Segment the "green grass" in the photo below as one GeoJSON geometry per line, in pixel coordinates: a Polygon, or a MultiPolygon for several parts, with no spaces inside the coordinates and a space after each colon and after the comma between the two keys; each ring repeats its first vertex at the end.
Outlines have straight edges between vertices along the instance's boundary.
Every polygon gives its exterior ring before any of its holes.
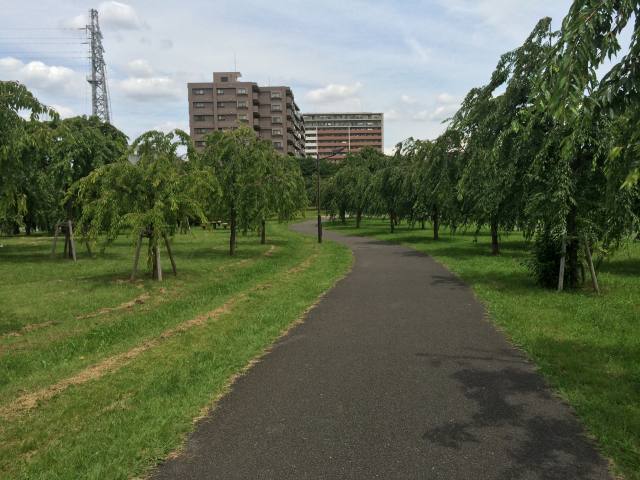
{"type": "Polygon", "coordinates": [[[47,388],[107,359],[151,341],[155,344],[123,366],[100,377],[71,387],[48,399],[40,401],[35,408],[0,417],[0,478],[79,478],[112,479],[142,475],[179,446],[193,426],[193,421],[225,391],[231,378],[242,370],[292,324],[314,301],[348,270],[352,258],[347,248],[328,242],[318,246],[313,240],[288,231],[285,225],[270,225],[268,245],[260,245],[255,235],[240,237],[237,257],[230,259],[226,253],[228,231],[204,232],[176,236],[173,245],[179,276],[167,274],[165,283],[154,282],[145,277],[137,282],[128,282],[133,250],[129,239],[123,239],[95,259],[81,254],[78,263],[49,258],[50,237],[0,238],[0,350],[0,412],[22,395],[47,388]],[[228,303],[230,299],[237,299],[228,312],[203,324],[162,339],[161,333],[228,303]],[[115,307],[145,294],[144,303],[92,316],[102,309],[115,307]]]}
{"type": "Polygon", "coordinates": [[[521,235],[513,234],[502,238],[502,255],[495,257],[490,255],[490,237],[486,234],[480,235],[476,244],[472,232],[451,235],[444,231],[439,242],[432,241],[432,232],[400,226],[395,234],[390,234],[387,221],[367,220],[359,231],[351,223],[344,226],[334,223],[329,227],[349,234],[373,236],[380,239],[403,244],[431,255],[470,284],[478,298],[484,303],[494,320],[515,344],[523,348],[538,365],[550,383],[574,408],[588,429],[596,438],[604,454],[614,461],[616,469],[630,480],[640,480],[640,246],[637,242],[624,248],[603,265],[599,278],[603,294],[597,297],[588,289],[560,294],[537,287],[522,263],[528,256],[527,246],[521,235]]]}

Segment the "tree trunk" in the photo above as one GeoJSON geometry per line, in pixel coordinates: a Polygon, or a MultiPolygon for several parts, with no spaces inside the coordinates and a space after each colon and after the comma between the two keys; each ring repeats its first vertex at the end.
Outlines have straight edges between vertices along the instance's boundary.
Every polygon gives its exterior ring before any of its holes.
{"type": "Polygon", "coordinates": [[[579,284],[579,270],[580,268],[578,256],[579,246],[579,241],[577,229],[577,211],[574,205],[570,210],[567,219],[566,274],[567,286],[570,288],[576,288],[579,284]]]}
{"type": "Polygon", "coordinates": [[[361,210],[357,210],[356,215],[356,228],[360,228],[362,215],[362,211],[361,210]]]}
{"type": "Polygon", "coordinates": [[[425,230],[425,219],[423,218],[421,218],[421,229],[424,230],[425,230]]]}
{"type": "Polygon", "coordinates": [[[594,291],[598,294],[600,293],[597,277],[592,258],[591,252],[588,241],[587,237],[585,234],[584,239],[585,252],[590,271],[594,291]]]}
{"type": "Polygon", "coordinates": [[[235,209],[231,211],[230,226],[230,235],[229,252],[230,256],[234,256],[236,249],[236,214],[235,209]]]}
{"type": "Polygon", "coordinates": [[[150,242],[153,242],[152,249],[152,255],[153,271],[152,278],[155,280],[162,281],[163,277],[162,276],[162,270],[161,265],[159,245],[158,245],[157,241],[153,241],[153,238],[150,238],[150,242]]]}
{"type": "Polygon", "coordinates": [[[389,214],[390,224],[391,233],[394,233],[395,229],[395,222],[394,215],[395,214],[391,213],[389,214]]]}
{"type": "Polygon", "coordinates": [[[439,214],[438,209],[436,206],[433,211],[432,219],[433,221],[433,237],[434,241],[438,241],[439,239],[439,214]]]}
{"type": "Polygon", "coordinates": [[[346,212],[344,208],[341,208],[340,211],[340,215],[341,223],[344,224],[346,223],[346,212]]]}
{"type": "Polygon", "coordinates": [[[491,241],[492,255],[499,255],[500,251],[499,245],[498,228],[498,224],[495,220],[491,222],[491,241]]]}
{"type": "Polygon", "coordinates": [[[558,289],[557,287],[558,292],[562,292],[564,288],[565,265],[566,263],[566,233],[562,238],[560,263],[558,279],[558,289]]]}
{"type": "Polygon", "coordinates": [[[261,234],[261,239],[260,243],[262,244],[266,244],[266,223],[265,219],[262,219],[261,222],[260,232],[261,234]]]}

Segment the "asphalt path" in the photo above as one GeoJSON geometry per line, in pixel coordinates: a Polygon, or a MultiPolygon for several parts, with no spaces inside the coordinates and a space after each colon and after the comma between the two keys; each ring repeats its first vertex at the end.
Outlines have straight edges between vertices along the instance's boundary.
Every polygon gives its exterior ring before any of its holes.
{"type": "MultiPolygon", "coordinates": [[[[183,453],[159,465],[152,477],[159,479],[557,479],[610,479],[607,462],[600,456],[569,407],[553,394],[531,363],[496,330],[468,287],[433,259],[410,249],[366,238],[348,237],[327,231],[324,236],[349,246],[355,255],[354,269],[308,314],[306,320],[277,342],[272,351],[236,382],[231,390],[189,438],[183,453]]],[[[298,231],[311,234],[316,227],[310,222],[293,226],[298,231]]]]}

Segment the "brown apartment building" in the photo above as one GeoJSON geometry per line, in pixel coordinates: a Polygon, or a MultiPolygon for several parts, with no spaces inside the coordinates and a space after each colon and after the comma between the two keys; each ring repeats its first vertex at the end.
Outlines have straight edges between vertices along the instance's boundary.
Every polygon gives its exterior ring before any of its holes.
{"type": "Polygon", "coordinates": [[[303,115],[305,126],[305,155],[316,157],[316,155],[324,157],[339,149],[345,148],[341,153],[332,157],[332,159],[339,160],[343,159],[348,152],[355,151],[368,146],[383,152],[384,140],[384,118],[383,113],[360,112],[362,113],[309,113],[303,115]]]}
{"type": "Polygon", "coordinates": [[[232,130],[243,124],[253,129],[259,137],[272,142],[276,150],[296,156],[304,156],[304,125],[302,116],[290,88],[285,86],[276,86],[260,87],[254,82],[240,81],[240,72],[213,72],[213,82],[201,83],[188,83],[189,118],[190,132],[197,148],[204,146],[204,139],[207,134],[216,130],[232,130]]]}

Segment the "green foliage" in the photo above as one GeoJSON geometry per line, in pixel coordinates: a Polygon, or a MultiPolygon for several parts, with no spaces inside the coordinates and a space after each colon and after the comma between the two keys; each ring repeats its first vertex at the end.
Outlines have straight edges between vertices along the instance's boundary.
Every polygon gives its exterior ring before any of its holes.
{"type": "Polygon", "coordinates": [[[17,82],[7,81],[0,81],[0,229],[12,231],[15,227],[21,225],[28,211],[27,190],[32,186],[32,192],[44,187],[45,179],[39,178],[35,186],[30,174],[37,169],[38,163],[34,160],[33,151],[38,149],[39,137],[34,134],[34,126],[41,115],[47,115],[55,118],[57,113],[39,102],[24,86],[17,82]]]}
{"type": "Polygon", "coordinates": [[[304,185],[299,167],[294,159],[283,158],[277,154],[270,143],[259,139],[250,128],[241,128],[231,131],[216,131],[206,137],[204,150],[200,154],[194,155],[194,162],[204,171],[216,178],[219,183],[221,195],[219,202],[210,203],[207,210],[214,220],[224,220],[230,224],[230,238],[229,251],[231,255],[235,255],[236,233],[238,228],[245,230],[260,227],[269,216],[276,215],[283,220],[291,218],[297,212],[303,210],[306,204],[304,185]]]}
{"type": "Polygon", "coordinates": [[[178,149],[184,145],[188,138],[183,132],[165,134],[155,131],[149,131],[134,141],[127,155],[116,162],[98,167],[75,184],[69,194],[81,207],[81,215],[78,222],[79,228],[89,240],[97,240],[102,234],[108,244],[124,231],[133,231],[135,238],[141,231],[149,236],[149,248],[148,263],[153,264],[153,253],[163,239],[174,234],[179,224],[193,217],[206,222],[204,199],[216,198],[219,186],[211,172],[190,166],[178,155],[178,149]]]}

